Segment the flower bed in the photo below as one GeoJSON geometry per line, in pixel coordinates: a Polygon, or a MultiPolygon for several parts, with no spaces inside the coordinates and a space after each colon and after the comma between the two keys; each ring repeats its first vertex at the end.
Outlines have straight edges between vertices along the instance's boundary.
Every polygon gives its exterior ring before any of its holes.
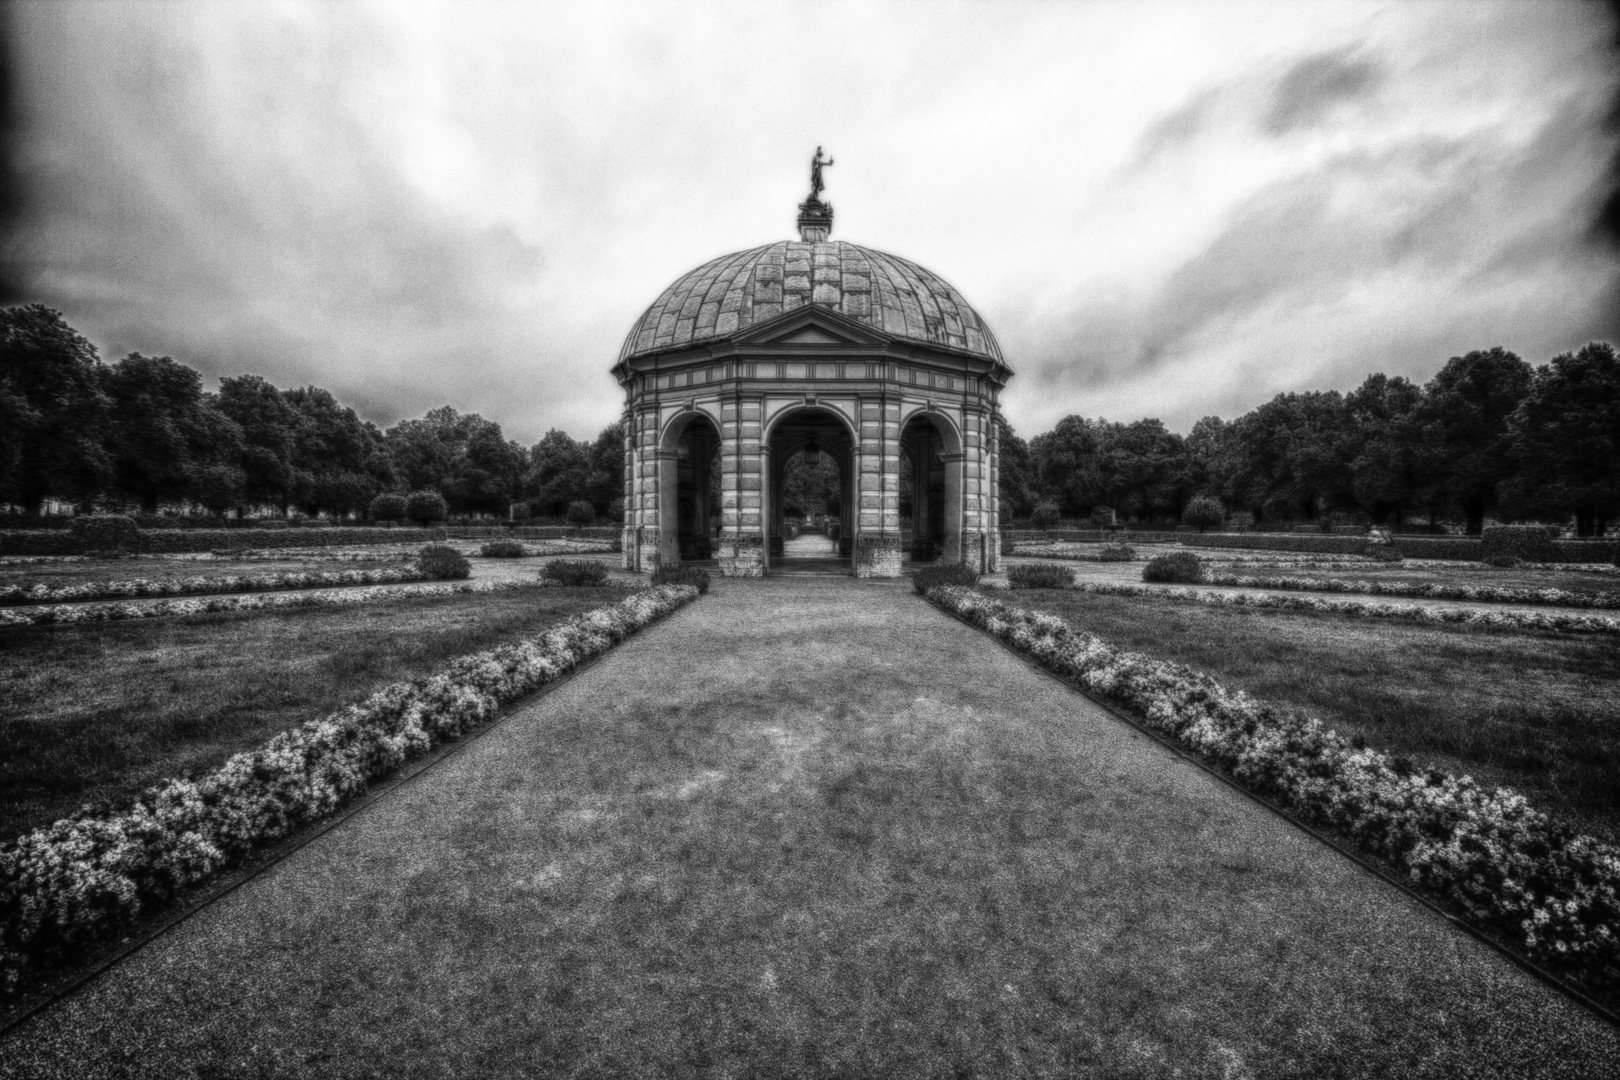
{"type": "Polygon", "coordinates": [[[217,596],[138,603],[97,603],[0,609],[0,627],[55,625],[140,619],[235,611],[331,607],[393,599],[500,591],[521,588],[544,587],[553,583],[535,581],[482,581],[371,587],[351,590],[327,592],[217,596]]]}
{"type": "Polygon", "coordinates": [[[1408,604],[1391,604],[1310,596],[1213,591],[1123,583],[1082,581],[1068,587],[1073,590],[1102,595],[1138,596],[1194,602],[1214,606],[1320,612],[1410,621],[1588,633],[1620,633],[1620,618],[1557,612],[1525,612],[1483,608],[1439,608],[1408,604]]]}
{"type": "Polygon", "coordinates": [[[1403,871],[1413,882],[1448,897],[1479,922],[1511,939],[1532,955],[1598,987],[1620,986],[1620,851],[1556,826],[1510,789],[1483,790],[1470,778],[1421,769],[1372,749],[1357,750],[1317,720],[1258,702],[1192,669],[1113,648],[1092,635],[1076,632],[1057,617],[1016,609],[965,588],[939,588],[929,598],[1092,693],[1130,709],[1152,727],[1211,760],[1245,786],[1276,801],[1308,820],[1331,826],[1403,871]]]}
{"type": "Polygon", "coordinates": [[[429,576],[413,567],[375,569],[319,572],[294,572],[266,575],[237,575],[167,579],[135,579],[119,581],[89,582],[73,585],[14,585],[0,587],[0,604],[47,604],[120,598],[126,599],[235,593],[425,581],[429,576]]]}
{"type": "MultiPolygon", "coordinates": [[[[113,936],[143,912],[263,847],[329,814],[401,764],[493,717],[500,706],[537,690],[584,661],[603,654],[627,636],[699,596],[691,586],[666,586],[642,591],[618,603],[580,615],[540,635],[461,658],[430,678],[390,685],[359,703],[276,736],[255,752],[239,754],[201,778],[172,780],[147,790],[130,806],[115,812],[84,811],[26,835],[0,849],[0,988],[15,988],[29,966],[73,957],[89,945],[113,936]]],[[[433,586],[460,592],[477,587],[433,586]]]]}
{"type": "Polygon", "coordinates": [[[1386,581],[1356,581],[1328,578],[1302,578],[1224,574],[1209,574],[1205,580],[1214,585],[1272,589],[1396,596],[1429,599],[1480,601],[1521,604],[1541,604],[1567,607],[1612,609],[1620,607],[1620,594],[1582,593],[1552,588],[1522,588],[1440,582],[1386,581]]]}

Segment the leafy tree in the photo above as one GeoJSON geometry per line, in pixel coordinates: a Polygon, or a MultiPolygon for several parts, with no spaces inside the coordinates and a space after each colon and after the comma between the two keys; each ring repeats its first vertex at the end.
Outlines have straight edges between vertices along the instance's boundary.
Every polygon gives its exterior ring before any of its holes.
{"type": "Polygon", "coordinates": [[[1504,494],[1522,509],[1555,509],[1558,517],[1573,511],[1579,536],[1602,535],[1620,509],[1620,361],[1612,344],[1596,342],[1554,357],[1549,364],[1535,370],[1529,390],[1511,418],[1512,454],[1518,469],[1504,494]]]}
{"type": "Polygon", "coordinates": [[[222,380],[218,395],[213,399],[216,409],[239,427],[243,443],[240,464],[244,477],[244,497],[248,503],[276,505],[285,514],[297,492],[296,462],[299,414],[278,389],[260,376],[244,375],[222,380]]]}
{"type": "Polygon", "coordinates": [[[1422,464],[1422,434],[1417,412],[1422,399],[1422,389],[1402,377],[1387,377],[1380,373],[1369,376],[1362,385],[1344,398],[1349,423],[1341,451],[1350,464],[1352,496],[1377,525],[1393,519],[1398,525],[1408,511],[1426,497],[1422,464]]]}
{"type": "Polygon", "coordinates": [[[1036,474],[1029,446],[1004,419],[998,417],[999,487],[1001,502],[1001,518],[1005,521],[1021,518],[1031,513],[1036,501],[1036,474]]]}
{"type": "Polygon", "coordinates": [[[1055,526],[1061,521],[1061,513],[1057,504],[1050,501],[1043,501],[1034,507],[1031,514],[1032,523],[1036,528],[1045,531],[1055,526]]]}
{"type": "Polygon", "coordinates": [[[1197,421],[1184,441],[1185,461],[1185,478],[1189,489],[1208,493],[1225,504],[1240,502],[1238,494],[1242,485],[1244,460],[1241,446],[1234,432],[1234,424],[1209,415],[1197,421]]]}
{"type": "Polygon", "coordinates": [[[1234,435],[1242,454],[1240,500],[1263,514],[1314,518],[1318,511],[1350,502],[1350,471],[1341,451],[1347,422],[1343,397],[1336,391],[1281,394],[1234,422],[1234,435]]]}
{"type": "Polygon", "coordinates": [[[412,492],[407,498],[407,517],[425,527],[437,521],[442,521],[446,519],[448,511],[446,500],[438,491],[428,489],[412,492]]]}
{"type": "Polygon", "coordinates": [[[296,414],[294,453],[295,496],[305,512],[313,516],[325,511],[339,516],[364,509],[375,494],[395,483],[394,471],[382,433],[372,424],[361,419],[352,408],[341,405],[330,392],[314,385],[283,391],[283,396],[296,414]]]}
{"type": "Polygon", "coordinates": [[[530,466],[524,477],[523,489],[541,515],[555,517],[562,516],[572,501],[590,498],[591,464],[589,450],[561,430],[552,428],[530,451],[530,466]]]}
{"type": "Polygon", "coordinates": [[[155,512],[161,503],[193,498],[203,501],[196,481],[205,468],[234,468],[243,448],[240,428],[208,403],[199,372],[168,357],[149,357],[133,352],[114,365],[101,368],[101,385],[109,401],[106,442],[110,451],[114,475],[113,490],[137,501],[146,512],[155,512]]]}
{"type": "Polygon", "coordinates": [[[1091,421],[1072,415],[1061,419],[1052,431],[1038,435],[1030,441],[1029,448],[1039,491],[1044,497],[1057,503],[1061,509],[1077,516],[1101,500],[1099,473],[1101,450],[1098,431],[1091,421]]]}
{"type": "Polygon", "coordinates": [[[221,515],[239,507],[245,498],[246,476],[240,467],[229,462],[217,461],[194,469],[188,479],[188,487],[191,497],[211,512],[221,515]]]}
{"type": "Polygon", "coordinates": [[[1225,510],[1219,500],[1207,495],[1201,495],[1195,497],[1188,502],[1182,513],[1183,523],[1197,527],[1201,533],[1210,527],[1218,527],[1225,522],[1225,510]]]}
{"type": "Polygon", "coordinates": [[[387,432],[387,438],[400,478],[415,488],[432,488],[444,494],[449,507],[458,513],[484,513],[506,517],[510,503],[521,495],[527,455],[519,444],[505,439],[499,425],[476,414],[461,414],[447,405],[429,412],[422,419],[403,421],[387,432]]]}
{"type": "Polygon", "coordinates": [[[1512,353],[1499,347],[1452,358],[1426,386],[1416,419],[1421,428],[1423,466],[1435,486],[1438,496],[1462,508],[1469,536],[1481,534],[1485,514],[1497,504],[1497,485],[1511,471],[1513,438],[1508,421],[1529,392],[1533,374],[1530,365],[1512,353]]]}
{"type": "Polygon", "coordinates": [[[37,303],[0,312],[0,499],[21,503],[29,514],[38,514],[47,496],[89,501],[111,481],[112,463],[102,444],[103,424],[108,402],[100,387],[99,359],[93,346],[67,324],[60,313],[37,303]]]}
{"type": "Polygon", "coordinates": [[[607,426],[599,433],[589,452],[590,468],[587,496],[599,513],[608,510],[613,500],[622,497],[624,485],[624,426],[622,421],[607,426]]]}
{"type": "Polygon", "coordinates": [[[589,500],[585,499],[571,501],[566,511],[565,520],[570,524],[578,527],[591,526],[595,520],[595,510],[589,500]]]}

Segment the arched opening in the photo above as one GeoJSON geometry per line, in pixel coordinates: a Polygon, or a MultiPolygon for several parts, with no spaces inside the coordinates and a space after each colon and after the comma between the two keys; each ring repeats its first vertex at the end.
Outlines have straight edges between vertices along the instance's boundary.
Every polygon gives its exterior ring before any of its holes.
{"type": "Polygon", "coordinates": [[[713,559],[720,513],[719,468],[720,433],[712,421],[700,412],[676,419],[666,431],[658,456],[659,500],[659,558],[661,563],[700,562],[713,559]]]}
{"type": "Polygon", "coordinates": [[[963,456],[954,426],[936,414],[919,413],[908,419],[901,432],[900,514],[907,558],[915,562],[961,562],[962,476],[963,456]]]}
{"type": "Polygon", "coordinates": [[[802,406],[778,417],[771,425],[768,438],[767,518],[770,562],[779,570],[847,573],[857,512],[851,495],[854,489],[854,437],[846,421],[828,409],[802,406]]]}

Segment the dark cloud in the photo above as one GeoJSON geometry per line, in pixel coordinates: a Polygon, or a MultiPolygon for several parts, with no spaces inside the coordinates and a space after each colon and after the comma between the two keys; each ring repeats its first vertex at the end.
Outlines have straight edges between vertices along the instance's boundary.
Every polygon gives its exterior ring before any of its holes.
{"type": "Polygon", "coordinates": [[[1270,134],[1278,136],[1318,123],[1339,105],[1369,96],[1377,89],[1383,77],[1380,67],[1369,59],[1357,57],[1346,50],[1314,54],[1298,61],[1281,78],[1274,91],[1271,106],[1263,121],[1263,127],[1270,134]]]}
{"type": "MultiPolygon", "coordinates": [[[[1610,246],[1613,250],[1620,251],[1620,140],[1610,157],[1606,179],[1607,193],[1594,220],[1593,231],[1596,238],[1610,246]]],[[[1608,0],[1607,7],[1609,16],[1610,64],[1620,72],[1620,0],[1608,0]]],[[[1617,80],[1612,94],[1606,127],[1611,135],[1620,136],[1620,80],[1617,80]]]]}
{"type": "MultiPolygon", "coordinates": [[[[18,121],[18,97],[20,89],[17,69],[15,11],[11,4],[0,4],[0,236],[8,239],[13,235],[24,206],[23,190],[15,166],[19,138],[18,121]]],[[[17,272],[14,255],[7,251],[0,255],[0,304],[16,303],[28,299],[25,282],[17,272]]]]}
{"type": "Polygon", "coordinates": [[[1137,141],[1131,168],[1149,165],[1162,154],[1180,149],[1193,142],[1205,129],[1221,92],[1218,87],[1196,92],[1181,105],[1152,122],[1137,141]]]}

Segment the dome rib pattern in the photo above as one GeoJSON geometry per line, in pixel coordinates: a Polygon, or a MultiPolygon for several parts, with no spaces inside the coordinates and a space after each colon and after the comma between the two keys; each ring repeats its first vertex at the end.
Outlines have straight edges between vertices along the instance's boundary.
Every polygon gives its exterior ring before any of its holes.
{"type": "Polygon", "coordinates": [[[808,303],[820,304],[898,338],[970,352],[1004,364],[1000,348],[989,328],[958,291],[936,275],[908,260],[843,241],[803,242],[783,241],[713,259],[677,279],[640,317],[626,339],[619,360],[646,353],[724,337],[808,303]]]}

